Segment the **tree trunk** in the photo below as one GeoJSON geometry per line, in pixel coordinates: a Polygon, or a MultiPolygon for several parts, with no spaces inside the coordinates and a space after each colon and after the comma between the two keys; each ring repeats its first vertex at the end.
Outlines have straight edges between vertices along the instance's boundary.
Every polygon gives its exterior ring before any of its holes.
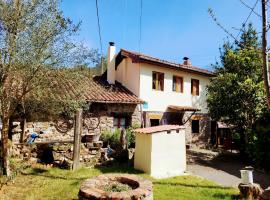
{"type": "Polygon", "coordinates": [[[24,138],[26,129],[26,119],[24,116],[23,119],[21,123],[22,124],[21,127],[22,130],[20,136],[20,143],[23,143],[24,142],[24,138]]]}
{"type": "Polygon", "coordinates": [[[11,174],[9,163],[9,146],[8,141],[9,123],[9,118],[3,117],[2,120],[2,130],[1,134],[2,148],[2,160],[3,174],[8,176],[12,175],[11,174]]]}

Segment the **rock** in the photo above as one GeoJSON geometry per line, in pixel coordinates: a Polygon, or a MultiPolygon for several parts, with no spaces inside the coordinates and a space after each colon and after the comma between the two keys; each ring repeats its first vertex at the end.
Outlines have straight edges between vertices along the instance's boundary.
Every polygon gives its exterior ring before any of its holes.
{"type": "Polygon", "coordinates": [[[264,191],[260,197],[261,200],[270,200],[270,187],[268,187],[268,188],[264,190],[264,191]]]}

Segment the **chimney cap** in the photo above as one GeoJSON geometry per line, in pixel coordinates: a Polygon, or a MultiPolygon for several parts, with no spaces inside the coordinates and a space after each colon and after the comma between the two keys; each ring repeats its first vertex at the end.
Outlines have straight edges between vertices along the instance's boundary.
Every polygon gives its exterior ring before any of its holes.
{"type": "Polygon", "coordinates": [[[189,60],[189,58],[188,57],[184,57],[183,60],[189,60]]]}
{"type": "Polygon", "coordinates": [[[113,42],[109,42],[110,47],[111,46],[114,46],[116,44],[113,42]]]}

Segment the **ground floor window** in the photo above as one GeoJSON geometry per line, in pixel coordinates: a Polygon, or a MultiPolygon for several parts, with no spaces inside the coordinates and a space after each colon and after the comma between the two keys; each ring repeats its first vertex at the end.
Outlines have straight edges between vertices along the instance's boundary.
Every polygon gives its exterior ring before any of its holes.
{"type": "Polygon", "coordinates": [[[199,120],[192,120],[192,133],[199,133],[199,120]]]}
{"type": "Polygon", "coordinates": [[[150,119],[150,124],[151,128],[153,126],[159,126],[160,124],[160,120],[158,119],[150,119]]]}
{"type": "Polygon", "coordinates": [[[115,128],[127,128],[129,125],[129,121],[127,117],[114,117],[113,122],[114,129],[115,128]]]}

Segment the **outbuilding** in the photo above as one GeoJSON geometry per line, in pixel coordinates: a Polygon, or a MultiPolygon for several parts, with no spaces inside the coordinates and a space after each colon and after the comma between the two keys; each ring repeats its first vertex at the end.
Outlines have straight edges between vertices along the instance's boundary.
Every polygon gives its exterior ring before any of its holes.
{"type": "Polygon", "coordinates": [[[135,157],[134,164],[134,168],[145,172],[156,178],[162,178],[176,176],[181,175],[185,172],[186,168],[186,154],[185,133],[185,129],[183,126],[173,125],[161,125],[163,126],[158,126],[138,129],[134,130],[136,137],[135,157]]]}

